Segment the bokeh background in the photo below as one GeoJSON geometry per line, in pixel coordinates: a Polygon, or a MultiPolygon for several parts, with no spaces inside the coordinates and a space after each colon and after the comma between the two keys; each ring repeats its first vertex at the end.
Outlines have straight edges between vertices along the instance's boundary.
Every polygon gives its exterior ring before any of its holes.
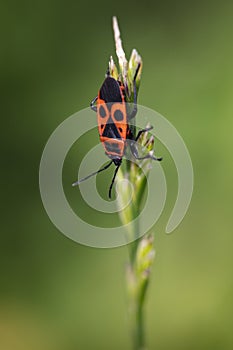
{"type": "MultiPolygon", "coordinates": [[[[0,306],[0,350],[20,350],[131,349],[127,326],[124,272],[128,254],[127,247],[105,250],[81,246],[62,235],[49,220],[41,202],[38,184],[38,172],[40,159],[45,143],[55,128],[68,116],[89,105],[103,80],[109,55],[115,52],[110,18],[114,15],[118,16],[127,56],[135,46],[142,56],[144,63],[139,103],[157,110],[171,121],[185,140],[192,158],[195,175],[195,185],[192,202],[188,214],[172,235],[165,235],[165,226],[174,203],[177,187],[177,178],[173,163],[163,146],[157,145],[158,153],[164,156],[163,165],[168,184],[168,197],[165,210],[155,229],[156,257],[146,307],[146,329],[149,349],[216,349],[227,350],[233,348],[233,223],[232,217],[233,195],[232,137],[233,123],[233,50],[232,46],[233,26],[232,22],[233,6],[232,1],[163,1],[125,2],[57,0],[23,1],[1,1],[1,126],[1,183],[0,306]]],[[[99,139],[94,132],[93,137],[83,140],[83,146],[67,160],[64,182],[71,183],[86,149],[99,139]]],[[[98,179],[100,191],[104,192],[111,175],[111,170],[98,179]]],[[[83,215],[85,211],[80,204],[83,215]]]]}

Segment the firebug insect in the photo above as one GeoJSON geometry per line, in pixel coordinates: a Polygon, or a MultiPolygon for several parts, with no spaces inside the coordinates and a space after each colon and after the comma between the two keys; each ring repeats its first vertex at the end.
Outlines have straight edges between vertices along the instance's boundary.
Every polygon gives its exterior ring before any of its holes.
{"type": "Polygon", "coordinates": [[[110,76],[109,70],[107,73],[106,77],[98,93],[98,96],[93,99],[90,105],[91,109],[97,113],[98,129],[101,143],[102,143],[106,154],[111,160],[107,165],[95,172],[73,183],[73,186],[79,185],[80,183],[97,174],[109,168],[112,163],[116,166],[115,170],[109,189],[109,197],[110,199],[113,185],[124,155],[127,142],[127,140],[132,140],[133,142],[129,143],[131,151],[134,157],[141,160],[143,159],[150,158],[159,161],[163,158],[157,158],[148,153],[144,157],[139,157],[135,143],[139,138],[141,134],[152,129],[153,127],[146,128],[139,131],[136,138],[130,127],[129,121],[136,116],[137,110],[137,99],[136,80],[140,67],[140,63],[136,70],[133,80],[134,96],[133,108],[129,113],[127,110],[127,106],[126,99],[127,95],[125,86],[119,81],[110,76]]]}

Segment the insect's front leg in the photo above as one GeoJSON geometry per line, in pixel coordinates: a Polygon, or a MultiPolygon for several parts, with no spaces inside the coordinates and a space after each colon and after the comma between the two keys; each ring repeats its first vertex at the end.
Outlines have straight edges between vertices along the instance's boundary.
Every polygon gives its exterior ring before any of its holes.
{"type": "Polygon", "coordinates": [[[135,139],[136,143],[137,142],[140,136],[144,133],[149,131],[153,129],[153,126],[149,126],[151,127],[148,127],[139,131],[135,139]]]}
{"type": "Polygon", "coordinates": [[[98,96],[97,96],[91,101],[90,105],[91,109],[95,112],[97,112],[97,108],[95,104],[98,98],[98,96]]]}

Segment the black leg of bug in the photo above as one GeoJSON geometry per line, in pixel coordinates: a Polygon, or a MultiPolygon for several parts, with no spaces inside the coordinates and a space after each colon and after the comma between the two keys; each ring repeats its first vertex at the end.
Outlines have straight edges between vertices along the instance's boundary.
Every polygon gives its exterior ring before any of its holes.
{"type": "Polygon", "coordinates": [[[95,112],[97,112],[97,108],[95,104],[96,100],[97,102],[98,96],[97,96],[91,101],[90,105],[91,109],[95,112]]]}
{"type": "Polygon", "coordinates": [[[136,143],[137,142],[140,136],[144,133],[149,131],[153,129],[153,126],[150,126],[150,127],[140,130],[137,135],[135,139],[136,143]]]}
{"type": "Polygon", "coordinates": [[[135,143],[130,143],[130,148],[133,155],[137,160],[152,159],[158,161],[162,161],[163,158],[161,157],[156,157],[150,154],[149,153],[144,156],[140,157],[138,154],[138,151],[136,147],[135,143]]]}
{"type": "Polygon", "coordinates": [[[109,188],[109,197],[111,200],[111,194],[113,185],[118,171],[120,167],[121,163],[118,165],[117,166],[114,173],[111,184],[109,188]]]}
{"type": "Polygon", "coordinates": [[[138,155],[138,151],[137,148],[136,143],[141,135],[144,133],[149,131],[153,129],[153,126],[146,128],[139,131],[134,141],[135,142],[130,142],[130,148],[133,155],[137,160],[152,159],[157,161],[161,161],[162,159],[162,157],[156,157],[152,155],[148,154],[145,154],[147,155],[141,157],[138,155]]]}
{"type": "Polygon", "coordinates": [[[95,172],[94,172],[86,177],[79,180],[73,183],[72,186],[76,186],[80,184],[82,182],[99,173],[109,168],[112,163],[113,165],[113,161],[111,159],[110,163],[107,164],[107,165],[95,172]]]}

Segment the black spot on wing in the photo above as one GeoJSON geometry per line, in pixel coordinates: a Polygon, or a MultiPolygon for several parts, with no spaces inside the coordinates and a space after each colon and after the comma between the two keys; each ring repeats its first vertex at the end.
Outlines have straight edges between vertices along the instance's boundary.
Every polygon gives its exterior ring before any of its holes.
{"type": "Polygon", "coordinates": [[[121,91],[119,85],[119,84],[115,79],[111,77],[107,77],[104,82],[100,89],[99,94],[100,99],[104,100],[106,103],[113,102],[122,102],[122,98],[121,91]]]}
{"type": "Polygon", "coordinates": [[[103,106],[101,105],[99,109],[99,114],[103,119],[106,115],[106,112],[103,106]]]}
{"type": "Polygon", "coordinates": [[[114,113],[114,117],[116,121],[121,122],[119,121],[123,121],[124,117],[124,116],[121,110],[117,109],[114,113]]]}

